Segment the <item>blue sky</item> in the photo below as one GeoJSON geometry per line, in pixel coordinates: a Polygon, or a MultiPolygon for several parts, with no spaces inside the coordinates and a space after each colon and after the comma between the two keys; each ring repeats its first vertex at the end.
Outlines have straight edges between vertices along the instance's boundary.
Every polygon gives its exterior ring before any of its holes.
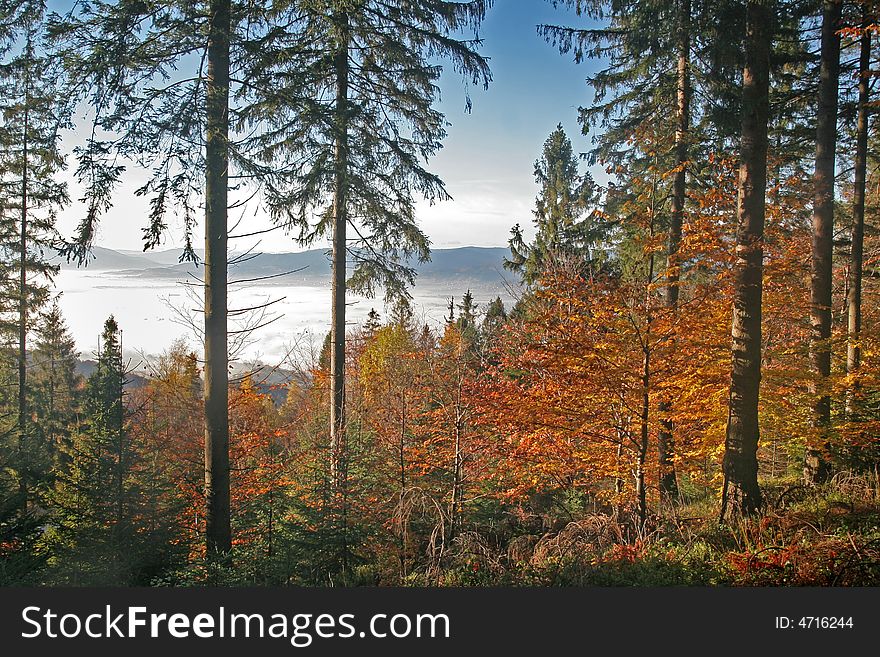
{"type": "MultiPolygon", "coordinates": [[[[470,115],[464,112],[464,88],[459,76],[443,74],[441,108],[451,125],[444,147],[428,166],[441,176],[454,200],[419,208],[420,223],[436,248],[466,245],[487,246],[506,246],[510,227],[517,222],[530,227],[536,189],[532,168],[546,138],[558,123],[562,123],[579,153],[589,148],[588,138],[581,135],[577,119],[577,107],[589,104],[593,96],[585,79],[599,64],[590,60],[576,66],[571,55],[563,55],[536,35],[536,26],[541,23],[584,25],[586,19],[543,0],[496,0],[480,32],[484,41],[482,52],[489,57],[494,79],[488,90],[470,89],[473,106],[470,115]]],[[[102,222],[97,243],[110,248],[139,250],[147,200],[134,197],[133,191],[146,180],[146,174],[131,167],[117,193],[115,205],[102,222]]],[[[258,247],[264,251],[298,250],[293,240],[276,231],[258,247]]],[[[69,233],[84,210],[77,202],[63,212],[62,229],[69,233]]],[[[166,238],[165,249],[180,244],[180,226],[171,220],[172,233],[166,238]]],[[[72,185],[71,198],[78,198],[79,190],[72,185]]],[[[251,245],[235,244],[230,247],[240,249],[251,245]]],[[[259,215],[248,220],[259,223],[259,215]]],[[[602,179],[600,171],[593,174],[602,179]]]]}
{"type": "Polygon", "coordinates": [[[442,106],[452,125],[443,150],[435,159],[434,167],[444,180],[454,201],[422,209],[423,227],[438,247],[462,244],[499,246],[506,245],[510,227],[517,222],[530,226],[537,188],[532,170],[546,137],[561,122],[579,153],[589,148],[588,138],[581,135],[576,109],[592,101],[592,92],[586,83],[587,76],[598,67],[595,61],[575,64],[571,55],[563,55],[537,35],[536,26],[541,23],[573,25],[584,25],[586,20],[569,10],[555,9],[545,0],[499,0],[488,15],[481,34],[484,40],[482,52],[489,57],[494,79],[488,91],[472,91],[473,108],[470,116],[463,113],[461,84],[450,75],[444,80],[442,106]]]}

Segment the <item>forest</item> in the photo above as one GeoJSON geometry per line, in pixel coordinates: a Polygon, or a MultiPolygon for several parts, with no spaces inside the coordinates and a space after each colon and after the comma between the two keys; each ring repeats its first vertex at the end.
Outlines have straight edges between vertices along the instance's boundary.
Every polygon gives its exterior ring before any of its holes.
{"type": "Polygon", "coordinates": [[[880,586],[880,134],[875,130],[878,6],[873,0],[550,0],[561,20],[533,26],[533,38],[596,71],[586,75],[577,136],[558,126],[534,152],[535,197],[530,226],[512,220],[504,269],[523,289],[513,304],[459,290],[438,327],[420,322],[409,300],[418,262],[430,259],[430,239],[418,221],[417,202],[447,200],[447,187],[430,166],[450,128],[438,105],[441,73],[461,78],[463,102],[471,108],[470,88],[492,91],[492,62],[481,50],[481,25],[502,5],[491,0],[76,0],[1,0],[0,25],[0,584],[7,586],[666,586],[880,586]],[[135,217],[146,252],[166,243],[172,216],[185,226],[180,258],[201,265],[199,349],[180,339],[135,377],[123,353],[118,321],[105,317],[96,361],[87,373],[52,284],[62,262],[86,266],[127,169],[123,161],[136,164],[148,181],[136,192],[149,200],[149,216],[135,217]],[[326,336],[281,383],[234,369],[235,317],[255,310],[230,303],[230,236],[253,230],[241,216],[251,202],[304,248],[329,244],[332,297],[326,336]],[[386,310],[357,325],[346,320],[347,294],[384,296],[386,310]],[[58,215],[72,203],[65,170],[77,180],[84,210],[74,232],[61,230],[58,215]]]}

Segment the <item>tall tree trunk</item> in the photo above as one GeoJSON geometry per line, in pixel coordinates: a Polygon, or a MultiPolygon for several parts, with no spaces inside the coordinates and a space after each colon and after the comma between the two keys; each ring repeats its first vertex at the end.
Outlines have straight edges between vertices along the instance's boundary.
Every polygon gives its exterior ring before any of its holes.
{"type": "Polygon", "coordinates": [[[732,367],[729,401],[729,413],[723,462],[724,481],[720,517],[722,522],[728,514],[754,512],[761,506],[761,493],[758,483],[757,451],[759,436],[758,409],[761,372],[762,268],[767,160],[769,65],[773,11],[769,2],[751,0],[747,6],[745,56],[743,75],[740,167],[738,180],[736,253],[732,329],[732,367]]]}
{"type": "Polygon", "coordinates": [[[334,60],[336,92],[335,123],[333,226],[332,247],[332,311],[330,367],[331,371],[330,388],[331,403],[330,416],[330,471],[331,490],[334,502],[334,521],[341,534],[341,567],[345,572],[348,562],[347,505],[347,432],[345,410],[345,364],[346,282],[348,199],[348,100],[349,66],[348,56],[349,40],[349,18],[345,12],[341,12],[333,18],[338,38],[334,60]]]}
{"type": "MultiPolygon", "coordinates": [[[[643,341],[642,400],[640,416],[640,432],[637,448],[636,488],[640,528],[644,528],[647,517],[647,497],[646,464],[649,440],[651,366],[651,354],[652,326],[653,318],[651,304],[652,286],[654,282],[655,266],[655,255],[652,249],[649,258],[644,300],[645,326],[643,341]]],[[[656,200],[657,182],[655,174],[652,185],[650,211],[649,236],[652,241],[655,233],[656,200]]],[[[655,172],[657,167],[655,157],[655,172]]]]}
{"type": "Polygon", "coordinates": [[[343,13],[335,18],[339,41],[335,58],[336,92],[335,127],[336,136],[334,170],[334,216],[332,258],[332,317],[331,340],[331,379],[330,383],[331,401],[331,442],[331,483],[335,493],[344,495],[346,474],[345,367],[345,307],[347,244],[346,234],[347,226],[348,111],[348,79],[349,75],[348,46],[349,37],[348,16],[343,13]]]}
{"type": "MultiPolygon", "coordinates": [[[[677,94],[675,148],[676,171],[673,186],[672,204],[667,249],[667,278],[665,292],[665,303],[671,314],[675,315],[678,306],[680,273],[677,256],[681,239],[686,191],[686,166],[688,159],[688,146],[687,139],[690,121],[690,97],[689,60],[690,54],[690,0],[680,0],[679,10],[677,72],[677,94]]],[[[658,435],[659,471],[659,486],[662,500],[674,500],[678,493],[676,470],[674,463],[675,447],[672,421],[665,417],[671,410],[671,402],[665,400],[660,404],[661,428],[658,435]]]]}
{"type": "Polygon", "coordinates": [[[228,398],[227,289],[228,130],[230,34],[231,29],[230,0],[210,0],[211,20],[208,47],[208,71],[206,87],[206,106],[207,114],[206,137],[205,310],[205,484],[206,506],[206,544],[208,556],[228,553],[231,547],[228,398]]]}
{"type": "Polygon", "coordinates": [[[814,434],[809,441],[805,459],[804,474],[805,483],[814,484],[827,479],[829,467],[825,457],[830,421],[830,396],[826,389],[831,367],[831,324],[834,188],[838,103],[840,40],[838,33],[842,2],[838,0],[826,0],[823,5],[815,164],[814,183],[811,287],[810,317],[811,323],[811,365],[815,379],[812,390],[816,395],[812,409],[814,434]]]}
{"type": "MultiPolygon", "coordinates": [[[[860,45],[858,113],[856,135],[855,173],[853,203],[853,222],[851,234],[850,275],[851,279],[847,297],[848,333],[847,358],[847,374],[853,374],[860,368],[861,354],[860,338],[864,227],[867,156],[869,87],[871,44],[870,17],[867,1],[863,6],[862,33],[860,45]]],[[[853,399],[858,386],[855,382],[848,391],[846,412],[849,417],[853,411],[853,399]]]]}
{"type": "MultiPolygon", "coordinates": [[[[18,407],[19,493],[21,497],[21,510],[26,513],[29,499],[28,482],[28,469],[25,463],[28,451],[27,438],[27,316],[27,246],[28,224],[28,186],[29,100],[29,78],[26,64],[24,91],[24,100],[21,203],[20,234],[19,254],[20,260],[19,284],[18,361],[18,407]]],[[[30,56],[30,37],[26,43],[27,56],[30,56]]]]}

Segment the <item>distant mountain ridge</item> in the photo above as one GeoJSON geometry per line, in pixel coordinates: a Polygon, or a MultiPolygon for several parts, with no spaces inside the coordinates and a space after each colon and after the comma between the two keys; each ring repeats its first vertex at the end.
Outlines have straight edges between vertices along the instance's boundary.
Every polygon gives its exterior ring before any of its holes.
{"type": "Polygon", "coordinates": [[[86,269],[102,271],[160,267],[161,263],[155,260],[149,254],[139,254],[135,255],[102,247],[93,247],[84,266],[78,267],[76,263],[67,261],[63,256],[57,255],[51,260],[56,264],[60,265],[62,269],[86,269]]]}
{"type": "MultiPolygon", "coordinates": [[[[177,249],[154,250],[150,251],[119,249],[115,252],[137,258],[146,258],[161,265],[174,265],[179,264],[182,253],[182,249],[176,248],[177,249]]],[[[194,249],[197,256],[202,259],[204,255],[204,249],[194,249]]]]}
{"type": "MultiPolygon", "coordinates": [[[[420,277],[431,280],[464,281],[499,281],[503,276],[503,261],[510,251],[502,247],[468,247],[433,249],[431,262],[413,264],[420,277]]],[[[248,254],[235,263],[236,254],[230,254],[230,279],[275,276],[283,279],[305,281],[330,278],[329,252],[325,249],[313,249],[301,252],[248,254]]],[[[119,251],[95,246],[85,269],[96,271],[113,271],[121,275],[146,278],[184,278],[191,272],[196,272],[202,268],[189,262],[179,263],[180,249],[143,253],[129,250],[119,251]]],[[[76,269],[76,265],[59,259],[63,269],[76,269]]]]}

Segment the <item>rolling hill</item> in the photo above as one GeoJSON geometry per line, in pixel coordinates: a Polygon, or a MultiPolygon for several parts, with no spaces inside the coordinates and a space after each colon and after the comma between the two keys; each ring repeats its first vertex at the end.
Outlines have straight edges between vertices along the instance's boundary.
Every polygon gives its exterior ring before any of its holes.
{"type": "MultiPolygon", "coordinates": [[[[230,278],[234,280],[262,277],[277,277],[279,282],[319,282],[330,277],[330,262],[326,249],[314,249],[301,252],[251,254],[236,263],[234,254],[230,255],[230,278]]],[[[498,281],[503,275],[503,259],[509,252],[503,247],[462,247],[449,249],[436,249],[432,251],[432,260],[426,263],[414,263],[420,278],[432,281],[498,281]]],[[[93,251],[93,257],[87,265],[88,269],[100,271],[113,271],[120,275],[143,278],[186,278],[189,272],[197,272],[202,266],[189,263],[178,263],[179,249],[145,253],[130,251],[118,251],[97,247],[93,251]]],[[[72,268],[76,266],[62,262],[62,268],[72,268]]]]}

